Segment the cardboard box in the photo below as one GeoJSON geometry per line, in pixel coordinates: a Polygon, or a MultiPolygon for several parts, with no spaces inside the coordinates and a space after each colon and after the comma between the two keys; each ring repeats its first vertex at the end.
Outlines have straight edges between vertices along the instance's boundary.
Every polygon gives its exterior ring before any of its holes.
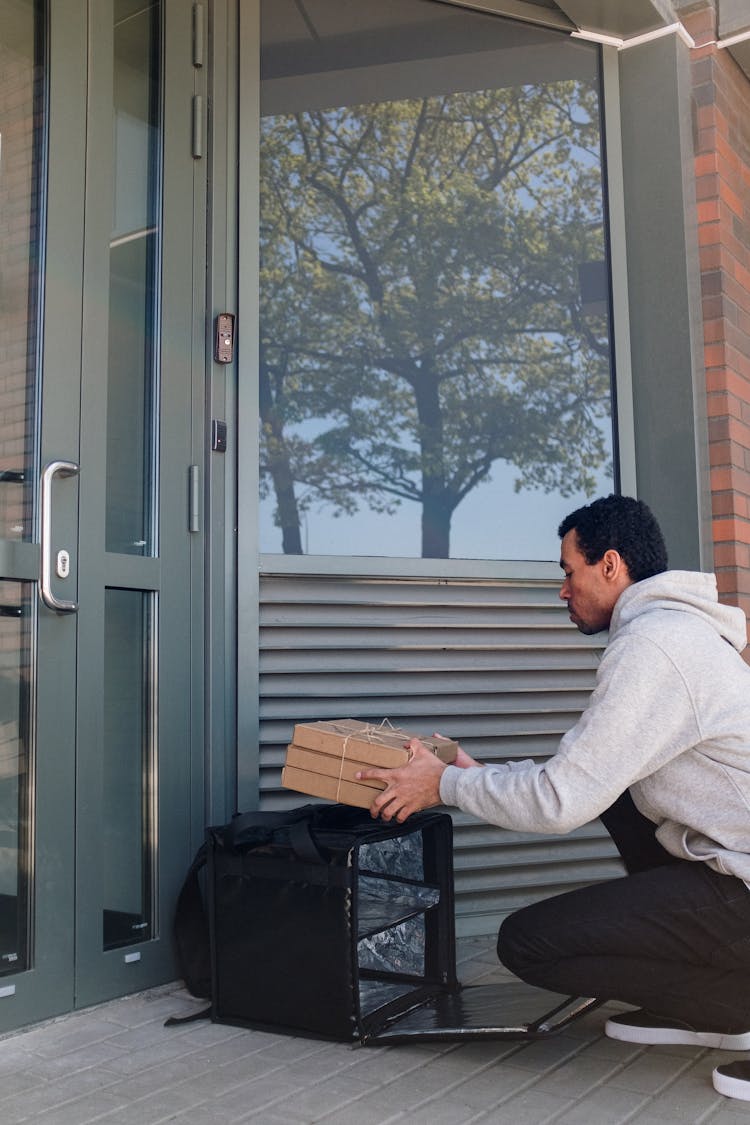
{"type": "Polygon", "coordinates": [[[286,766],[302,769],[312,773],[339,778],[343,780],[367,786],[373,789],[381,790],[385,788],[385,783],[374,779],[363,781],[357,781],[356,774],[359,770],[368,768],[368,763],[330,754],[326,754],[304,748],[292,743],[287,747],[286,766]]]}
{"type": "Polygon", "coordinates": [[[341,780],[337,777],[320,774],[290,766],[285,766],[282,771],[282,785],[298,792],[365,809],[369,808],[376,794],[375,788],[369,784],[341,780]]]}
{"type": "Polygon", "coordinates": [[[394,768],[408,764],[410,753],[403,745],[415,736],[421,739],[440,759],[448,764],[456,760],[457,742],[418,735],[384,724],[375,725],[349,719],[342,719],[312,723],[296,724],[291,744],[307,749],[381,768],[394,768]]]}
{"type": "MultiPolygon", "coordinates": [[[[293,739],[287,749],[286,763],[282,772],[282,785],[299,792],[363,808],[369,808],[376,792],[386,787],[384,782],[374,780],[356,781],[356,773],[363,768],[372,767],[389,769],[407,765],[411,754],[404,746],[414,735],[384,723],[377,726],[349,719],[300,724],[294,727],[293,739]]],[[[457,744],[453,741],[417,736],[444,762],[449,763],[455,760],[457,744]]]]}

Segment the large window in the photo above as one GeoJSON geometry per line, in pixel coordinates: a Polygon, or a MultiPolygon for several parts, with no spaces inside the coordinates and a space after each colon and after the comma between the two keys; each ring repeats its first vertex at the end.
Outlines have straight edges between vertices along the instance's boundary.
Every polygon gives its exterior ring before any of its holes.
{"type": "Polygon", "coordinates": [[[261,549],[268,553],[482,559],[551,559],[557,522],[576,505],[615,487],[611,345],[602,153],[598,48],[553,32],[424,0],[262,0],[260,427],[261,431],[261,549]]]}

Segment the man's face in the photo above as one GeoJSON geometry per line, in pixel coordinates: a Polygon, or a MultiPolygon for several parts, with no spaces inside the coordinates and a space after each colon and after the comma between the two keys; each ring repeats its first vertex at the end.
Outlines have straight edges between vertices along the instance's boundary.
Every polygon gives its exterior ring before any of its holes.
{"type": "Polygon", "coordinates": [[[564,575],[559,597],[567,603],[570,619],[583,634],[590,635],[608,629],[616,600],[622,591],[622,585],[611,578],[611,559],[607,558],[613,554],[622,563],[616,552],[606,552],[603,559],[589,565],[579,548],[576,532],[573,528],[562,538],[560,562],[564,575]]]}

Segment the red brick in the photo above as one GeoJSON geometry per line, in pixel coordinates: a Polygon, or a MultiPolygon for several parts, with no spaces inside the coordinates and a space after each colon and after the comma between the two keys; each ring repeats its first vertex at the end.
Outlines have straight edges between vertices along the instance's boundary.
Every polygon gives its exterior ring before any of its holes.
{"type": "Polygon", "coordinates": [[[717,152],[722,159],[730,164],[735,164],[739,167],[741,164],[740,157],[732,146],[728,142],[724,134],[717,131],[715,146],[717,152]]]}
{"type": "Polygon", "coordinates": [[[734,313],[729,309],[722,295],[718,294],[719,295],[703,296],[702,305],[703,315],[704,319],[715,319],[727,317],[733,315],[733,319],[737,321],[737,314],[735,309],[734,313]]]}
{"type": "Polygon", "coordinates": [[[739,455],[740,451],[735,450],[732,443],[727,439],[723,440],[717,440],[709,442],[709,463],[712,468],[733,467],[744,469],[750,468],[745,463],[744,458],[739,455]]]}
{"type": "MultiPolygon", "coordinates": [[[[727,259],[726,251],[723,240],[719,241],[715,241],[712,245],[701,247],[699,253],[700,265],[702,272],[707,272],[717,270],[723,267],[727,268],[731,263],[727,259]]],[[[716,224],[711,224],[708,226],[713,226],[716,224]]]]}
{"type": "Polygon", "coordinates": [[[704,347],[704,358],[706,367],[715,367],[724,366],[726,361],[725,347],[723,342],[716,344],[710,344],[704,347]]]}
{"type": "Polygon", "coordinates": [[[725,390],[732,394],[741,401],[750,401],[750,382],[734,371],[725,367],[712,369],[706,373],[706,383],[708,392],[717,392],[725,390]]]}
{"type": "Polygon", "coordinates": [[[742,544],[750,546],[750,521],[745,521],[735,518],[721,518],[713,520],[713,538],[715,543],[730,542],[737,544],[742,544]]]}
{"type": "Polygon", "coordinates": [[[744,446],[750,449],[750,413],[748,415],[747,404],[737,404],[737,406],[727,418],[727,423],[729,427],[729,438],[744,446]]]}
{"type": "Polygon", "coordinates": [[[704,319],[703,330],[704,340],[707,344],[717,342],[726,338],[727,326],[723,318],[704,319]]]}
{"type": "Polygon", "coordinates": [[[718,173],[720,165],[718,153],[714,150],[697,156],[695,160],[695,173],[697,177],[718,173]]]}
{"type": "Polygon", "coordinates": [[[722,236],[722,228],[720,222],[717,221],[713,222],[705,222],[700,224],[698,228],[698,235],[699,245],[702,247],[716,244],[720,244],[722,236]]]}
{"type": "Polygon", "coordinates": [[[728,169],[741,178],[743,166],[743,163],[737,151],[729,145],[725,137],[719,133],[717,136],[716,148],[717,168],[721,173],[724,169],[728,169]]]}
{"type": "Polygon", "coordinates": [[[750,549],[746,545],[737,543],[727,544],[719,542],[714,544],[714,564],[717,568],[724,567],[737,567],[746,568],[750,567],[750,549]]]}
{"type": "Polygon", "coordinates": [[[681,21],[688,32],[697,41],[703,37],[716,38],[715,15],[712,6],[706,5],[686,13],[681,17],[681,21]]]}
{"type": "Polygon", "coordinates": [[[700,176],[695,180],[696,198],[700,201],[711,200],[721,195],[722,183],[718,177],[714,174],[700,176]]]}
{"type": "Polygon", "coordinates": [[[697,206],[698,220],[699,224],[714,222],[720,218],[720,207],[718,199],[700,201],[697,206]]]}
{"type": "Polygon", "coordinates": [[[712,513],[715,518],[728,517],[735,517],[746,520],[750,519],[750,498],[734,491],[716,492],[712,495],[712,513]]]}
{"type": "Polygon", "coordinates": [[[736,408],[734,400],[730,400],[730,396],[720,391],[707,394],[706,399],[707,414],[709,418],[716,418],[723,417],[731,413],[736,413],[737,409],[741,410],[742,404],[740,403],[736,408]]]}
{"type": "Polygon", "coordinates": [[[747,309],[750,295],[746,289],[734,277],[727,273],[722,274],[722,292],[733,302],[740,308],[747,309]]]}
{"type": "Polygon", "coordinates": [[[717,466],[710,469],[710,479],[712,491],[737,491],[745,495],[750,495],[750,473],[736,466],[717,466]]]}
{"type": "MultiPolygon", "coordinates": [[[[746,598],[750,599],[750,572],[746,571],[735,571],[732,576],[734,584],[734,588],[738,594],[746,598]]],[[[725,570],[723,574],[729,574],[725,570]]]]}
{"type": "Polygon", "coordinates": [[[744,449],[750,449],[750,425],[744,421],[738,411],[719,416],[714,416],[709,419],[709,431],[712,441],[728,440],[735,443],[744,449]]]}
{"type": "Polygon", "coordinates": [[[712,123],[697,129],[696,152],[699,153],[709,151],[713,151],[717,146],[718,131],[715,125],[712,123]]]}
{"type": "MultiPolygon", "coordinates": [[[[750,380],[750,358],[729,344],[725,344],[724,349],[725,363],[733,372],[750,380]]],[[[712,349],[716,348],[716,345],[711,345],[712,349]]]]}
{"type": "Polygon", "coordinates": [[[728,258],[747,268],[750,264],[750,247],[737,237],[734,230],[731,231],[718,224],[721,236],[721,241],[728,254],[728,258]]]}

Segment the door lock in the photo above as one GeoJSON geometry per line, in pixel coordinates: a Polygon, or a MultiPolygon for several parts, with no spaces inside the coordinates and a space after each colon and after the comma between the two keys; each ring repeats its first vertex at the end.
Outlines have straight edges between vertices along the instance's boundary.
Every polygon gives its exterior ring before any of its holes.
{"type": "Polygon", "coordinates": [[[70,573],[70,557],[67,550],[62,549],[57,552],[56,559],[56,574],[58,578],[63,579],[67,578],[70,573]]]}

